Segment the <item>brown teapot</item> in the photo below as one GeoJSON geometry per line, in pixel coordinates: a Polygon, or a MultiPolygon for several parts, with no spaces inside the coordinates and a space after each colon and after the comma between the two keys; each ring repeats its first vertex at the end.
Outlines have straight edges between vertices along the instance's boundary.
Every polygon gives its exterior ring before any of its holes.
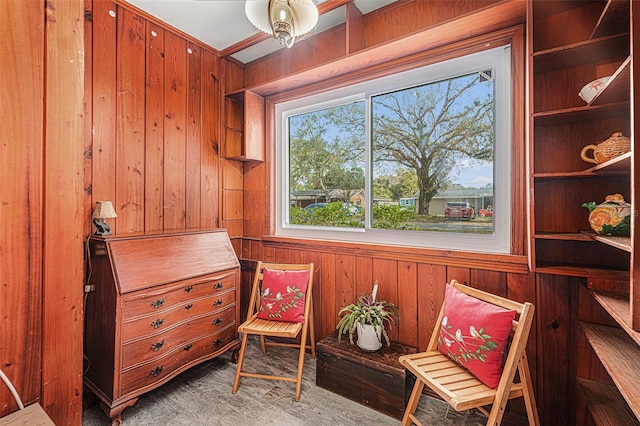
{"type": "Polygon", "coordinates": [[[622,135],[622,132],[614,132],[610,138],[596,145],[588,145],[583,148],[580,155],[583,160],[590,163],[599,164],[624,154],[630,151],[631,147],[630,139],[627,137],[622,135]],[[593,158],[587,156],[587,152],[593,149],[593,158]]]}

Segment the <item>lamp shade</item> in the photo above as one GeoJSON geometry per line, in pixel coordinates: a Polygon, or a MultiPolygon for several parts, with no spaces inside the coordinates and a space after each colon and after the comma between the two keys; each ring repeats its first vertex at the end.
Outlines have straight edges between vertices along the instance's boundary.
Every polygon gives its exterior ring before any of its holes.
{"type": "Polygon", "coordinates": [[[109,218],[113,218],[118,217],[114,209],[111,201],[97,201],[95,208],[92,215],[92,218],[103,218],[101,219],[109,218]]]}
{"type": "Polygon", "coordinates": [[[245,12],[250,22],[261,31],[274,36],[289,47],[292,45],[296,38],[305,34],[312,30],[316,25],[318,21],[319,15],[317,8],[312,0],[247,0],[245,4],[245,12]],[[293,21],[286,38],[282,31],[283,22],[293,21]]]}

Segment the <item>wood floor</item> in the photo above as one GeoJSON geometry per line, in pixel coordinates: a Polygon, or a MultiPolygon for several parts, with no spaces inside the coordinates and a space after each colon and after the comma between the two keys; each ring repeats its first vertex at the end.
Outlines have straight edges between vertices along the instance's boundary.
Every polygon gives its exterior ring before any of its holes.
{"type": "MultiPolygon", "coordinates": [[[[200,365],[184,373],[158,389],[141,396],[135,405],[124,410],[122,416],[124,426],[169,425],[247,426],[292,426],[303,425],[326,426],[375,425],[400,425],[398,420],[330,392],[315,385],[315,360],[308,354],[305,364],[300,402],[294,402],[295,384],[291,383],[242,378],[239,389],[235,395],[231,393],[236,365],[230,361],[230,353],[200,365]]],[[[245,360],[245,370],[256,371],[258,367],[269,373],[293,375],[297,361],[297,352],[289,348],[271,348],[267,356],[260,352],[258,341],[250,341],[245,360]]],[[[447,409],[447,404],[423,395],[417,413],[418,417],[424,424],[449,425],[484,425],[487,419],[477,414],[463,414],[447,409]]],[[[83,411],[83,424],[88,426],[109,425],[110,421],[96,403],[83,411]]]]}

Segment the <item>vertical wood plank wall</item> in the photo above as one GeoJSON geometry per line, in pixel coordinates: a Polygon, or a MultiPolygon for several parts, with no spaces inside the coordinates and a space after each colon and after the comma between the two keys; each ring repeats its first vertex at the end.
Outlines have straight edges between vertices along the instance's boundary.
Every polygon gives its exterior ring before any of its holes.
{"type": "MultiPolygon", "coordinates": [[[[0,3],[0,26],[2,33],[0,44],[0,56],[2,66],[0,114],[5,118],[17,116],[21,119],[4,119],[0,136],[0,269],[0,367],[11,381],[26,404],[39,400],[42,381],[40,372],[42,360],[42,233],[42,185],[41,176],[43,172],[44,94],[44,2],[14,2],[0,3]]],[[[18,408],[8,389],[0,383],[0,416],[18,408]]]]}
{"type": "Polygon", "coordinates": [[[46,2],[45,21],[46,48],[45,53],[45,96],[44,171],[46,177],[43,187],[43,307],[42,318],[44,326],[43,331],[42,395],[41,404],[56,424],[75,424],[81,421],[82,405],[82,368],[83,314],[84,238],[83,228],[86,221],[83,209],[83,137],[84,121],[83,110],[84,82],[84,5],[82,0],[54,0],[46,2]]]}
{"type": "MultiPolygon", "coordinates": [[[[0,138],[0,317],[0,353],[1,367],[13,384],[25,406],[39,401],[57,425],[80,424],[82,409],[82,338],[83,228],[86,223],[83,205],[83,177],[84,7],[83,0],[53,0],[46,2],[36,1],[0,2],[0,25],[2,33],[0,48],[2,101],[0,106],[4,121],[0,138]]],[[[0,416],[16,410],[18,404],[3,383],[0,387],[0,416]]]]}
{"type": "Polygon", "coordinates": [[[220,226],[218,181],[220,173],[219,142],[220,132],[220,59],[216,54],[138,15],[133,11],[107,0],[92,1],[93,27],[91,49],[94,53],[92,67],[87,71],[93,81],[92,110],[93,143],[90,198],[92,207],[99,200],[112,200],[118,217],[110,220],[113,232],[120,235],[143,232],[158,232],[196,228],[215,228],[220,226]]]}
{"type": "MultiPolygon", "coordinates": [[[[57,5],[59,26],[44,28],[44,1],[1,1],[0,27],[7,36],[0,43],[3,76],[0,86],[9,104],[0,103],[4,117],[21,117],[4,123],[0,139],[0,292],[0,359],[27,404],[39,400],[58,424],[80,424],[82,319],[82,238],[93,230],[89,217],[96,200],[112,200],[119,218],[109,220],[115,233],[160,232],[192,228],[227,228],[240,258],[285,262],[313,262],[317,265],[314,305],[318,339],[334,330],[338,309],[380,281],[380,296],[401,305],[401,323],[390,333],[393,340],[424,349],[442,301],[445,282],[453,278],[516,300],[536,302],[536,324],[528,345],[541,416],[544,424],[571,424],[575,416],[575,356],[578,296],[576,279],[530,274],[521,262],[515,271],[449,262],[446,256],[402,256],[390,248],[358,249],[340,244],[319,246],[305,240],[283,242],[263,237],[272,229],[272,172],[269,162],[244,163],[221,159],[221,95],[273,78],[275,71],[328,62],[344,54],[347,48],[331,51],[327,46],[344,43],[344,27],[323,36],[323,47],[309,57],[301,43],[288,52],[300,62],[272,56],[243,68],[169,29],[111,0],[85,0],[84,49],[87,66],[84,77],[70,78],[64,55],[83,50],[69,34],[83,34],[82,0],[53,0],[46,4],[57,5]],[[82,112],[82,94],[78,95],[78,81],[84,81],[84,139],[75,119],[69,124],[62,123],[62,116],[77,118],[82,112]],[[61,109],[54,101],[64,99],[61,109]]],[[[437,7],[438,2],[405,2],[389,11],[374,14],[362,21],[362,44],[367,48],[429,25],[495,2],[472,0],[437,7]]],[[[16,409],[11,396],[0,386],[0,416],[16,409]]],[[[524,162],[524,141],[516,155],[524,162]]],[[[266,144],[266,158],[271,157],[272,143],[266,144]]],[[[524,194],[516,194],[516,202],[524,204],[524,194]]],[[[250,274],[242,274],[245,285],[250,274]]]]}

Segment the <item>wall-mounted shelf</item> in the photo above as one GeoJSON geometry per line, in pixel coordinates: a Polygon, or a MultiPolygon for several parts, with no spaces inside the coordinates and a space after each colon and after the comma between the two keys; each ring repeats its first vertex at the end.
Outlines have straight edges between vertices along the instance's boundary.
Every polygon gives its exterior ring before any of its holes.
{"type": "Polygon", "coordinates": [[[264,98],[252,91],[244,90],[242,91],[225,95],[225,158],[240,161],[264,161],[264,145],[265,141],[264,134],[264,98]]]}

